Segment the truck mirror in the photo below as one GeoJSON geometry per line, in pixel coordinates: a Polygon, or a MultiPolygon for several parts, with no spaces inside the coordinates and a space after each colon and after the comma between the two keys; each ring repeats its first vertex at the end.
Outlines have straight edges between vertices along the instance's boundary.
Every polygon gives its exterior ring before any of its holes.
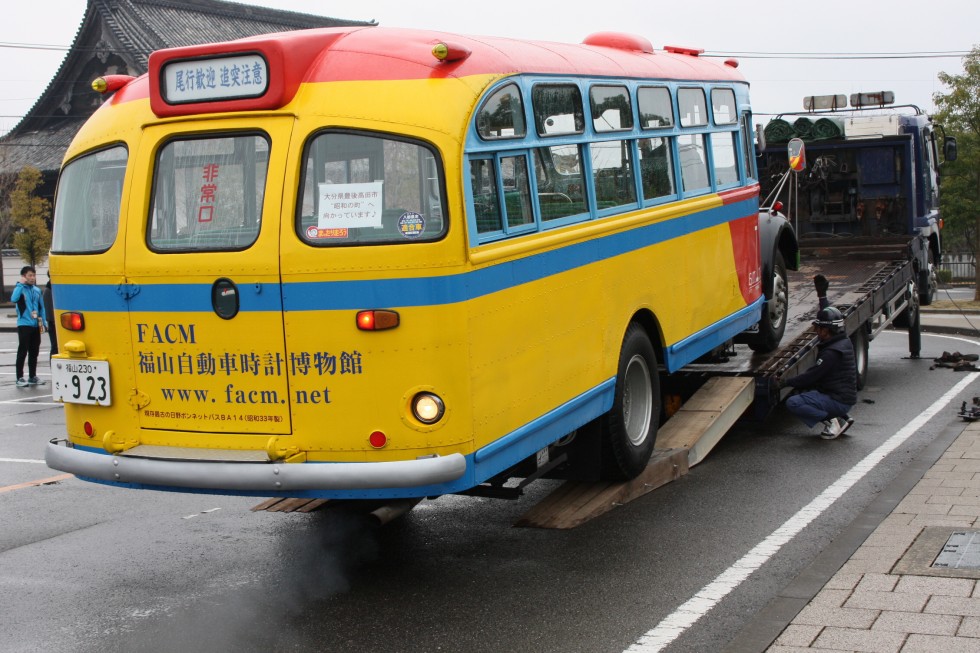
{"type": "Polygon", "coordinates": [[[798,138],[794,138],[789,141],[787,148],[790,168],[795,172],[800,172],[806,168],[806,161],[804,140],[798,138]]]}
{"type": "Polygon", "coordinates": [[[956,139],[953,137],[945,137],[943,145],[944,160],[948,162],[952,162],[956,160],[957,156],[957,150],[956,139]]]}

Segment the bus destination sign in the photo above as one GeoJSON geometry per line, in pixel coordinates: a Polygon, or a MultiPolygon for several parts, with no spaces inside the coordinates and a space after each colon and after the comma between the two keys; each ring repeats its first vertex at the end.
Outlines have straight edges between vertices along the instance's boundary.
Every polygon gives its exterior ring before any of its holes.
{"type": "Polygon", "coordinates": [[[255,98],[263,96],[269,87],[268,64],[264,57],[256,53],[202,59],[188,59],[171,61],[163,65],[161,79],[165,101],[169,104],[180,104],[210,102],[222,100],[255,98]]]}

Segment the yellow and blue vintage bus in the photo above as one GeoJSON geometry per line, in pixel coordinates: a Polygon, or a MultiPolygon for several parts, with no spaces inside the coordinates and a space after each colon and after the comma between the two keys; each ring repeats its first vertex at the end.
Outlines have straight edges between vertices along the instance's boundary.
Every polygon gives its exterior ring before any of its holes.
{"type": "Polygon", "coordinates": [[[125,487],[262,496],[373,499],[432,496],[470,491],[580,440],[577,467],[614,480],[635,477],[647,464],[664,414],[660,379],[736,338],[762,351],[776,347],[785,322],[787,252],[781,229],[761,228],[748,87],[733,61],[722,62],[678,46],[656,50],[643,37],[598,33],[577,45],[366,27],[311,30],[154,52],[144,77],[102,77],[92,85],[108,98],[72,141],[59,179],[50,265],[62,353],[52,360],[53,395],[65,405],[67,436],[47,445],[48,465],[92,481],[125,487]]]}

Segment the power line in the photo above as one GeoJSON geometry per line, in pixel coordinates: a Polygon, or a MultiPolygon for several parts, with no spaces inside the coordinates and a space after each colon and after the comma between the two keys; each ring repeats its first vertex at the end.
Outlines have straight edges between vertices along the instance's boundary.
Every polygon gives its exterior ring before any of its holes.
{"type": "Polygon", "coordinates": [[[960,53],[942,54],[933,54],[911,53],[907,54],[895,53],[888,54],[874,53],[865,55],[853,54],[827,54],[793,55],[769,53],[720,53],[706,52],[701,55],[707,57],[736,57],[744,59],[807,60],[880,60],[913,59],[962,58],[970,53],[965,51],[960,53]]]}

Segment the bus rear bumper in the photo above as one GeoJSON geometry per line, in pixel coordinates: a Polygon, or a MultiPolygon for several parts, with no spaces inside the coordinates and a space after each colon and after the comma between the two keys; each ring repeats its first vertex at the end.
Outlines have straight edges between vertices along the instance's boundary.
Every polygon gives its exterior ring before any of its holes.
{"type": "Polygon", "coordinates": [[[450,483],[463,477],[467,468],[466,458],[458,453],[443,456],[401,461],[358,463],[221,462],[173,460],[106,454],[75,447],[63,440],[52,439],[47,446],[44,459],[49,467],[81,477],[105,482],[197,490],[267,493],[298,492],[325,490],[368,490],[390,488],[408,489],[450,483]]]}

